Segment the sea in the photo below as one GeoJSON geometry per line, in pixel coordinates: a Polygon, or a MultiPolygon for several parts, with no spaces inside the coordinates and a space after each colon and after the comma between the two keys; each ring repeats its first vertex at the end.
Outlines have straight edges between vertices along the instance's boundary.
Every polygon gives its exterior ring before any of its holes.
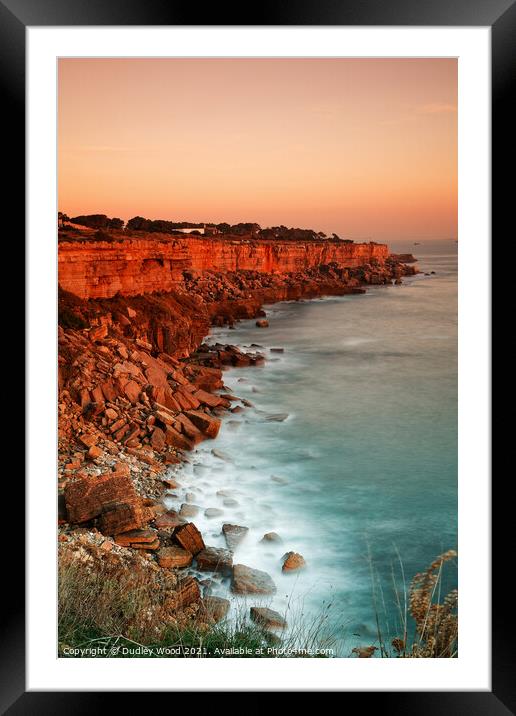
{"type": "MultiPolygon", "coordinates": [[[[370,286],[365,294],[276,303],[265,307],[270,327],[257,329],[254,320],[240,321],[235,329],[215,328],[206,341],[231,343],[267,356],[260,367],[232,368],[222,374],[227,391],[253,404],[225,417],[217,440],[200,444],[176,477],[181,487],[165,499],[172,509],[187,501],[200,507],[194,521],[210,546],[224,547],[223,522],[250,528],[234,555],[234,562],[267,572],[278,588],[273,596],[233,596],[229,579],[199,572],[210,594],[231,599],[230,618],[241,619],[252,605],[267,606],[281,613],[302,642],[313,635],[331,646],[333,656],[350,657],[354,647],[377,645],[403,633],[410,580],[443,552],[457,547],[457,242],[450,240],[390,243],[392,252],[415,254],[421,274],[403,279],[402,285],[370,286]],[[284,556],[289,550],[301,554],[307,564],[303,570],[285,574],[281,569],[284,556]],[[264,533],[276,532],[281,541],[262,541],[264,533]],[[206,517],[203,510],[214,507],[223,511],[215,517],[206,517]]],[[[443,576],[442,592],[457,586],[457,565],[453,562],[443,576]]]]}

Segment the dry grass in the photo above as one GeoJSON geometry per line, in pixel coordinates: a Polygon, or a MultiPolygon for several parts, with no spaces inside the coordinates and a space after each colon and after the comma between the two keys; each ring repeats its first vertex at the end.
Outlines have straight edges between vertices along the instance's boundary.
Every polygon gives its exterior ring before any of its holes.
{"type": "MultiPolygon", "coordinates": [[[[448,561],[456,564],[457,552],[449,549],[434,560],[426,570],[415,575],[407,590],[402,559],[398,556],[403,588],[400,590],[395,577],[394,568],[392,573],[395,598],[398,610],[400,629],[399,633],[392,638],[386,638],[386,634],[392,633],[391,625],[386,625],[385,635],[382,631],[378,605],[380,596],[384,603],[381,588],[372,568],[373,586],[373,601],[376,620],[378,645],[375,650],[379,651],[382,657],[415,658],[456,658],[458,651],[458,592],[456,588],[443,596],[443,568],[448,561]]],[[[374,650],[367,654],[367,649],[371,650],[375,647],[360,647],[354,650],[360,657],[374,656],[374,650]]]]}

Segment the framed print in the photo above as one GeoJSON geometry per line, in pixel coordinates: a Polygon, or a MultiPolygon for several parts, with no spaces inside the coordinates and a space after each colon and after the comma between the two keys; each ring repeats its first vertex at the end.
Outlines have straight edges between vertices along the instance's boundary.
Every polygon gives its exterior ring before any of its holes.
{"type": "MultiPolygon", "coordinates": [[[[104,691],[322,691],[379,692],[416,713],[507,713],[515,706],[507,609],[500,584],[508,507],[499,499],[491,538],[490,351],[491,224],[499,232],[510,202],[500,178],[508,163],[508,81],[513,67],[514,5],[509,2],[387,8],[380,3],[269,9],[252,18],[205,17],[191,25],[188,11],[136,2],[93,4],[4,0],[0,5],[5,97],[11,137],[26,147],[26,210],[28,311],[27,376],[26,589],[16,601],[3,652],[5,711],[70,711],[78,691],[91,709],[104,691]],[[491,594],[491,553],[497,578],[491,594]],[[491,165],[496,189],[491,202],[491,165]]],[[[23,173],[21,159],[13,164],[14,202],[21,201],[23,173]]],[[[9,212],[20,234],[21,209],[9,212]]]]}

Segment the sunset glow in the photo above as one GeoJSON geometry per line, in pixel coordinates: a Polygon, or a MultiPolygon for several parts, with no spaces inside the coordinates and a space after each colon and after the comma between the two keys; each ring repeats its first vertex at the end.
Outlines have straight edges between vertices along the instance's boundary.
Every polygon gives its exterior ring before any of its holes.
{"type": "Polygon", "coordinates": [[[59,209],[69,215],[99,213],[128,219],[135,215],[178,221],[234,222],[253,221],[265,226],[283,224],[333,232],[347,238],[386,241],[394,239],[457,238],[457,60],[451,59],[64,59],[59,61],[58,153],[59,209]]]}

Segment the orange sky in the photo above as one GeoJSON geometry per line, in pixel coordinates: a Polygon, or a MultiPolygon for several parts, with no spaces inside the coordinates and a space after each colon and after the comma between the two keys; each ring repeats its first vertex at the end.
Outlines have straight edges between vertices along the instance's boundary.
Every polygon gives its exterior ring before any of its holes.
{"type": "Polygon", "coordinates": [[[102,213],[127,219],[135,215],[179,221],[256,221],[263,226],[279,224],[313,228],[355,239],[457,238],[457,61],[450,59],[64,59],[59,60],[58,156],[59,209],[72,216],[82,213],[102,213]]]}

